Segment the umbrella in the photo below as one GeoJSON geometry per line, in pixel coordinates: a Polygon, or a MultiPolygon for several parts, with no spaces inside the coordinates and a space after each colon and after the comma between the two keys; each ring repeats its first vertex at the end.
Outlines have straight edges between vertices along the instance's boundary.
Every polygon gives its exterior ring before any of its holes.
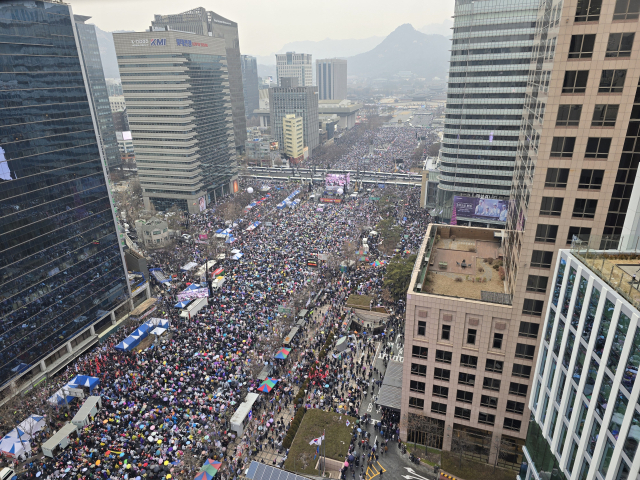
{"type": "Polygon", "coordinates": [[[201,468],[201,472],[205,472],[210,474],[212,477],[215,476],[218,471],[218,469],[217,469],[210,464],[206,464],[201,468]]]}
{"type": "Polygon", "coordinates": [[[221,468],[222,462],[213,460],[208,458],[202,468],[203,471],[211,471],[208,469],[213,469],[217,472],[221,468]]]}
{"type": "Polygon", "coordinates": [[[200,471],[196,476],[194,480],[212,480],[213,476],[208,473],[205,471],[200,471]]]}
{"type": "Polygon", "coordinates": [[[260,392],[268,393],[272,391],[278,381],[277,379],[272,379],[274,378],[267,377],[266,380],[261,383],[257,390],[262,391],[260,392]]]}
{"type": "Polygon", "coordinates": [[[280,349],[275,356],[276,359],[286,359],[290,353],[292,349],[290,348],[284,348],[284,347],[280,349]]]}

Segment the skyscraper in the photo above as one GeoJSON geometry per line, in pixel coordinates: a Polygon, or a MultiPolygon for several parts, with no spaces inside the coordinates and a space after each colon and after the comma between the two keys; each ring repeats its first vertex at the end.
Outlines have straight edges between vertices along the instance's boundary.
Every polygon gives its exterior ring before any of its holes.
{"type": "Polygon", "coordinates": [[[303,131],[304,147],[308,147],[308,155],[310,156],[319,143],[319,120],[317,87],[311,86],[304,87],[298,86],[297,77],[278,79],[283,86],[269,88],[269,103],[271,127],[274,140],[278,142],[281,151],[284,151],[284,140],[283,121],[287,115],[291,114],[301,116],[303,120],[303,131]]]}
{"type": "Polygon", "coordinates": [[[145,207],[149,208],[152,202],[156,209],[165,211],[175,205],[182,210],[197,214],[218,197],[230,192],[230,184],[237,174],[228,80],[224,39],[174,31],[113,34],[131,131],[133,137],[139,178],[142,188],[145,207]]]}
{"type": "Polygon", "coordinates": [[[235,146],[237,150],[243,149],[247,138],[246,129],[245,106],[242,79],[241,53],[239,45],[238,24],[202,7],[199,7],[179,14],[161,15],[155,15],[151,29],[168,29],[224,39],[232,113],[235,146]]]}
{"type": "Polygon", "coordinates": [[[283,133],[284,143],[283,148],[286,155],[291,158],[298,159],[303,155],[304,151],[303,119],[293,114],[287,114],[283,120],[283,133]]]}
{"type": "Polygon", "coordinates": [[[113,310],[129,305],[130,292],[107,183],[106,171],[98,139],[98,127],[89,93],[87,74],[82,61],[71,7],[64,3],[27,0],[0,3],[0,17],[14,37],[24,42],[18,50],[13,39],[0,38],[0,52],[4,63],[0,75],[0,84],[6,98],[0,109],[0,314],[3,328],[0,337],[0,384],[23,388],[47,374],[52,374],[97,341],[97,333],[111,325],[113,310]]]}
{"type": "Polygon", "coordinates": [[[277,81],[279,87],[282,86],[281,81],[282,78],[297,78],[299,87],[308,87],[313,85],[312,78],[313,74],[312,69],[312,55],[308,54],[301,54],[294,52],[288,52],[284,54],[276,54],[277,81]]]}
{"type": "Polygon", "coordinates": [[[108,169],[122,165],[119,153],[104,74],[94,25],[85,24],[91,17],[80,15],[74,15],[74,19],[84,63],[95,115],[98,121],[99,137],[106,163],[108,169]]]}
{"type": "MultiPolygon", "coordinates": [[[[534,35],[538,0],[478,0],[474,2],[466,0],[456,0],[452,46],[445,116],[445,128],[442,146],[436,213],[447,222],[451,217],[454,196],[487,198],[504,200],[509,197],[515,161],[518,137],[534,35]]],[[[504,221],[497,218],[468,218],[457,213],[457,224],[504,228],[504,221]]]]}
{"type": "Polygon", "coordinates": [[[242,73],[244,94],[245,110],[245,116],[248,118],[254,116],[253,111],[259,108],[259,85],[258,78],[257,61],[255,57],[244,55],[242,55],[242,73]]]}
{"type": "Polygon", "coordinates": [[[342,100],[346,99],[347,93],[347,60],[334,58],[332,59],[326,59],[316,60],[316,79],[318,87],[319,96],[319,100],[342,100]]]}

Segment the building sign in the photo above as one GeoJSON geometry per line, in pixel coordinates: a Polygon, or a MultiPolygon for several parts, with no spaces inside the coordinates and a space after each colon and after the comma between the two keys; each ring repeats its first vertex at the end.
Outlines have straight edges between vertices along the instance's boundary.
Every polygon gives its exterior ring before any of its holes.
{"type": "Polygon", "coordinates": [[[132,46],[148,46],[149,44],[149,40],[147,39],[132,39],[131,42],[132,42],[132,46]]]}
{"type": "Polygon", "coordinates": [[[165,38],[159,39],[159,38],[157,39],[151,39],[151,46],[166,46],[166,40],[165,38]]]}
{"type": "Polygon", "coordinates": [[[501,221],[506,221],[507,215],[507,201],[495,199],[485,199],[470,197],[454,196],[453,205],[455,209],[457,217],[461,217],[481,219],[487,219],[501,221]]]}
{"type": "Polygon", "coordinates": [[[208,47],[208,44],[206,43],[195,42],[191,40],[183,39],[177,39],[176,38],[177,46],[190,47],[208,47]]]}

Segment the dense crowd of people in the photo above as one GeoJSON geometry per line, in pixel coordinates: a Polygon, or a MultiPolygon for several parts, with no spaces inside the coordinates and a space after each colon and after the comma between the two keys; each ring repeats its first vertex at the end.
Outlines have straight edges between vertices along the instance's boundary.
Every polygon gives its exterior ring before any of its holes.
{"type": "MultiPolygon", "coordinates": [[[[233,195],[204,213],[183,217],[184,230],[194,237],[166,249],[145,251],[150,268],[161,268],[166,275],[177,274],[173,282],[153,285],[158,307],[152,316],[170,319],[169,337],[137,353],[113,349],[132,329],[119,329],[104,343],[69,366],[60,379],[63,383],[77,374],[99,377],[102,408],[94,420],[53,460],[41,456],[20,466],[21,478],[135,479],[186,478],[208,458],[223,462],[219,475],[224,480],[234,478],[262,448],[280,449],[290,422],[283,416],[331,330],[338,333],[346,312],[344,301],[352,293],[367,294],[393,311],[387,328],[402,328],[402,304],[389,304],[382,295],[386,256],[378,248],[375,238],[369,242],[369,253],[357,252],[358,264],[349,269],[339,269],[346,243],[357,248],[382,218],[376,201],[367,196],[326,205],[321,212],[311,200],[290,208],[279,209],[275,206],[295,190],[307,191],[303,185],[271,183],[269,193],[260,191],[264,183],[242,182],[242,189],[254,188],[253,199],[262,201],[230,225],[221,215],[225,202],[235,202],[233,195]],[[209,272],[222,267],[225,283],[213,291],[207,306],[192,318],[179,316],[176,294],[191,284],[205,281],[194,270],[180,270],[189,261],[199,265],[214,257],[210,245],[218,230],[231,228],[234,242],[219,244],[215,253],[224,252],[227,258],[209,263],[209,272]],[[240,439],[230,429],[230,417],[249,392],[255,392],[260,384],[257,375],[268,362],[275,368],[271,375],[279,381],[270,393],[261,393],[251,421],[240,439]],[[310,309],[287,360],[273,360],[295,319],[281,307],[310,309]],[[310,267],[307,260],[323,256],[317,267],[310,267]],[[243,253],[232,260],[230,249],[243,253]],[[259,221],[260,225],[251,231],[246,228],[259,221]],[[198,243],[204,234],[208,243],[198,243]]],[[[381,379],[381,372],[370,366],[377,338],[360,333],[345,355],[329,359],[326,381],[311,388],[303,403],[310,408],[336,408],[327,398],[336,396],[354,415],[360,415],[360,398],[381,379]]],[[[429,218],[418,206],[419,189],[391,189],[385,190],[401,199],[393,216],[404,231],[396,249],[400,256],[417,251],[429,218]]],[[[389,129],[371,136],[378,146],[386,145],[379,168],[389,168],[394,156],[416,146],[402,129],[389,129]]],[[[50,426],[41,441],[70,418],[80,403],[51,413],[50,426]]],[[[32,403],[34,413],[46,412],[42,405],[32,403]]],[[[344,159],[343,167],[350,167],[356,157],[344,159]]],[[[33,454],[39,454],[38,445],[33,444],[33,454]]]]}

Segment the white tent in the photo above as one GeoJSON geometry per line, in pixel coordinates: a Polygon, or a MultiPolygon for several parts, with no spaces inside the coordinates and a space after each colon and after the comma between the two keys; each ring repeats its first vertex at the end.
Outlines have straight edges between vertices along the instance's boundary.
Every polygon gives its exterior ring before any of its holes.
{"type": "Polygon", "coordinates": [[[0,451],[8,455],[16,457],[22,455],[31,451],[31,447],[29,441],[21,440],[17,438],[9,438],[5,437],[0,443],[0,451]]]}
{"type": "Polygon", "coordinates": [[[31,416],[19,424],[18,428],[26,433],[31,436],[40,431],[44,428],[46,423],[44,417],[36,415],[31,415],[31,416]]]}

